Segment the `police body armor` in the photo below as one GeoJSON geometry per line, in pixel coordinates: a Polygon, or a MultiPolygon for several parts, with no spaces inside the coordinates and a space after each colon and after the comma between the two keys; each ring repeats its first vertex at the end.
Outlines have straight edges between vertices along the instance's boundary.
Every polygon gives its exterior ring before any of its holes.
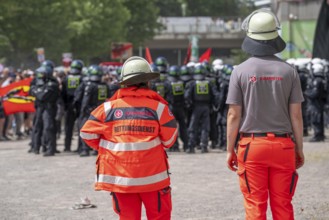
{"type": "Polygon", "coordinates": [[[81,78],[81,76],[77,75],[68,75],[66,79],[67,89],[67,95],[71,97],[74,97],[75,90],[77,89],[80,84],[81,78]]]}
{"type": "Polygon", "coordinates": [[[308,87],[305,93],[309,100],[309,110],[310,112],[319,110],[322,111],[326,100],[326,93],[324,85],[323,78],[321,77],[315,77],[313,80],[308,82],[308,87]]]}
{"type": "Polygon", "coordinates": [[[213,85],[217,87],[217,81],[215,77],[206,77],[206,81],[207,80],[213,85]]]}
{"type": "Polygon", "coordinates": [[[155,82],[155,89],[157,93],[163,97],[165,96],[165,89],[164,82],[160,81],[161,82],[155,82]]]}
{"type": "Polygon", "coordinates": [[[104,102],[108,98],[109,90],[108,86],[104,83],[99,82],[95,82],[89,81],[86,85],[84,91],[84,92],[81,109],[84,114],[89,114],[98,106],[104,102]]]}
{"type": "Polygon", "coordinates": [[[176,82],[172,82],[170,83],[172,91],[173,97],[173,103],[171,104],[180,103],[184,103],[184,83],[182,81],[178,81],[176,82]]]}
{"type": "Polygon", "coordinates": [[[209,86],[210,82],[207,80],[196,80],[195,83],[195,88],[193,94],[193,98],[194,102],[200,102],[209,103],[210,101],[210,93],[209,89],[210,85],[209,86]]]}

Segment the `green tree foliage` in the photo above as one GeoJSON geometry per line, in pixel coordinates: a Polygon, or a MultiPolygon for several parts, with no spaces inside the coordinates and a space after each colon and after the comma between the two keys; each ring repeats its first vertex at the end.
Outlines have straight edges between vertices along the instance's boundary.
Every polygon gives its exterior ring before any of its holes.
{"type": "Polygon", "coordinates": [[[88,64],[91,59],[98,58],[108,60],[112,42],[132,42],[135,48],[142,46],[145,41],[152,38],[162,26],[158,22],[158,16],[183,16],[182,5],[185,5],[186,16],[208,16],[219,17],[243,15],[248,13],[250,0],[245,1],[237,0],[0,0],[0,60],[5,57],[9,65],[19,66],[23,63],[37,64],[35,49],[41,47],[45,49],[46,58],[54,60],[58,65],[61,61],[61,53],[66,52],[72,52],[74,58],[82,59],[88,64]]]}
{"type": "Polygon", "coordinates": [[[125,5],[128,9],[130,11],[131,17],[125,26],[127,32],[126,39],[130,42],[132,42],[135,46],[139,46],[143,44],[145,40],[151,39],[155,34],[157,30],[161,28],[161,24],[157,22],[158,14],[158,9],[159,8],[155,7],[154,1],[146,0],[125,0],[125,5]]]}
{"type": "Polygon", "coordinates": [[[158,9],[159,7],[159,15],[163,17],[175,17],[182,16],[182,5],[180,4],[184,3],[184,2],[177,0],[156,0],[156,2],[155,4],[158,9]]]}
{"type": "Polygon", "coordinates": [[[72,14],[70,18],[70,22],[68,23],[67,27],[70,32],[70,36],[69,41],[71,46],[70,51],[76,56],[82,59],[86,60],[104,55],[104,57],[109,57],[111,42],[116,41],[120,41],[125,35],[127,30],[126,28],[126,24],[129,20],[130,16],[130,12],[124,5],[121,0],[71,0],[69,7],[72,7],[72,14]]]}
{"type": "Polygon", "coordinates": [[[6,45],[6,50],[1,55],[7,57],[11,63],[16,64],[21,60],[25,60],[32,56],[36,57],[34,49],[38,47],[43,47],[47,48],[47,56],[58,56],[63,50],[68,49],[69,45],[65,39],[68,35],[68,31],[65,29],[66,23],[66,16],[67,12],[61,6],[62,0],[27,0],[23,1],[2,1],[0,9],[0,34],[5,41],[1,41],[6,45]]]}
{"type": "Polygon", "coordinates": [[[237,6],[238,2],[238,0],[220,0],[222,1],[216,0],[186,0],[187,4],[187,15],[190,16],[211,16],[215,17],[224,16],[234,16],[238,15],[239,11],[237,6]]]}
{"type": "Polygon", "coordinates": [[[111,47],[111,42],[122,41],[131,41],[137,46],[147,39],[152,38],[157,27],[157,10],[153,3],[146,0],[132,1],[134,0],[37,0],[9,1],[1,0],[0,15],[0,57],[6,57],[9,65],[20,66],[21,63],[36,62],[36,54],[35,49],[41,47],[45,48],[45,54],[47,59],[52,59],[57,63],[61,63],[61,54],[64,52],[72,52],[74,57],[84,59],[88,64],[90,59],[103,56],[108,61],[111,47]]]}

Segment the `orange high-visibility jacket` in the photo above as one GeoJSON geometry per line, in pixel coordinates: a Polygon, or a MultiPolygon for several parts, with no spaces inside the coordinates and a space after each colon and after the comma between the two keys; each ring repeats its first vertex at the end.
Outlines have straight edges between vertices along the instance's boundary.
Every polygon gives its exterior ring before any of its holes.
{"type": "Polygon", "coordinates": [[[98,151],[98,155],[96,165],[96,180],[95,189],[114,192],[131,193],[154,191],[161,189],[170,185],[169,170],[166,153],[164,149],[172,146],[176,142],[178,132],[176,120],[170,111],[165,100],[155,92],[146,88],[129,87],[120,89],[115,93],[111,99],[98,107],[92,112],[89,118],[80,131],[80,136],[89,146],[98,151]]]}

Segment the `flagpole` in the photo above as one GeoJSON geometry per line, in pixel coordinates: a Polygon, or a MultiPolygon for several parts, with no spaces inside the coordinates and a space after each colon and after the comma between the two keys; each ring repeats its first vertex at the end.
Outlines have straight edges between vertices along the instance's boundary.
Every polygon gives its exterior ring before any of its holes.
{"type": "Polygon", "coordinates": [[[177,63],[180,67],[181,63],[181,49],[178,49],[178,61],[177,63]]]}

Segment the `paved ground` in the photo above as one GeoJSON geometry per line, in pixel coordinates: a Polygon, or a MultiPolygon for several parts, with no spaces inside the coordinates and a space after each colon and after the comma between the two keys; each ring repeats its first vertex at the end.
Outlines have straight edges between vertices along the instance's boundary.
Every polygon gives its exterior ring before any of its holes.
{"type": "MultiPolygon", "coordinates": [[[[80,220],[119,219],[113,212],[109,192],[94,192],[93,187],[95,157],[81,158],[72,153],[62,153],[50,158],[45,158],[41,155],[27,154],[28,140],[21,141],[0,142],[0,219],[37,219],[80,220]],[[81,198],[86,196],[98,207],[93,209],[75,210],[70,209],[81,198]]],[[[237,176],[226,168],[225,161],[225,154],[217,150],[206,154],[188,155],[184,153],[169,153],[172,176],[173,209],[172,220],[229,220],[244,219],[242,196],[239,190],[237,176]]],[[[313,143],[305,142],[306,165],[299,170],[300,177],[293,203],[295,207],[295,219],[300,220],[324,220],[329,218],[329,142],[313,143]]],[[[58,150],[63,150],[63,141],[58,140],[58,150]]]]}

